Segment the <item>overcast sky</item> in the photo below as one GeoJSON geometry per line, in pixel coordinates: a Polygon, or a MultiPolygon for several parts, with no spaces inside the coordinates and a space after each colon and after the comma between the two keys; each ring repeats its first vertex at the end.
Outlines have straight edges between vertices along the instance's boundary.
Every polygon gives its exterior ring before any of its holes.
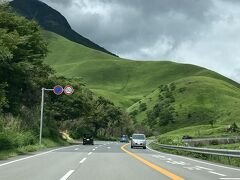
{"type": "Polygon", "coordinates": [[[170,60],[183,63],[187,63],[199,65],[216,71],[228,77],[240,82],[240,0],[41,0],[60,12],[66,17],[73,29],[88,38],[112,52],[124,58],[140,60],[170,60]]]}

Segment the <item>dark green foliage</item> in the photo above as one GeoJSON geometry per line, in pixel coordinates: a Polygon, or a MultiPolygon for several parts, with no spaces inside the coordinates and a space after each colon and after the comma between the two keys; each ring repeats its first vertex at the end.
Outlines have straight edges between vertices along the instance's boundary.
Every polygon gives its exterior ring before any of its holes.
{"type": "Polygon", "coordinates": [[[174,123],[177,116],[177,114],[173,105],[173,104],[175,101],[175,99],[173,93],[175,91],[176,87],[177,86],[173,83],[172,82],[169,86],[165,85],[163,85],[159,86],[159,90],[160,94],[158,95],[159,99],[159,100],[158,104],[155,105],[152,110],[147,113],[147,118],[145,121],[148,126],[154,130],[158,129],[158,127],[162,126],[166,126],[171,123],[174,123]]]}
{"type": "Polygon", "coordinates": [[[146,110],[147,108],[147,104],[145,103],[141,103],[139,107],[139,112],[142,112],[146,110]]]}
{"type": "Polygon", "coordinates": [[[42,38],[37,24],[33,21],[29,21],[22,17],[20,17],[13,13],[5,6],[1,6],[0,17],[0,50],[1,54],[0,59],[0,84],[6,84],[7,88],[6,95],[6,100],[8,103],[8,107],[4,110],[18,115],[22,105],[30,107],[37,102],[36,96],[39,94],[38,90],[47,79],[52,72],[49,66],[43,64],[42,58],[46,57],[47,50],[47,46],[45,42],[42,38]]]}

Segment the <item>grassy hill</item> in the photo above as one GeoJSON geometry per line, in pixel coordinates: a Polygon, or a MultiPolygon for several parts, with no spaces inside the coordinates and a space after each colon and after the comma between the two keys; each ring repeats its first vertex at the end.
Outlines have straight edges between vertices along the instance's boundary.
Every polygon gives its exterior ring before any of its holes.
{"type": "Polygon", "coordinates": [[[135,61],[118,58],[102,52],[94,50],[70,41],[56,34],[44,31],[44,35],[49,43],[50,52],[45,61],[53,67],[59,75],[63,75],[69,77],[79,77],[83,78],[89,88],[97,94],[105,97],[111,100],[117,105],[125,108],[130,113],[137,111],[135,118],[139,124],[147,119],[147,112],[152,111],[154,106],[159,103],[160,85],[168,85],[173,82],[177,87],[172,93],[175,101],[172,105],[177,115],[174,123],[169,123],[163,126],[156,123],[155,127],[150,131],[155,131],[157,135],[181,128],[193,126],[195,127],[202,126],[209,126],[209,121],[214,119],[214,124],[218,127],[222,127],[233,122],[240,123],[240,91],[239,84],[229,79],[214,72],[201,67],[187,64],[182,64],[166,61],[135,61]],[[146,110],[139,112],[139,105],[146,103],[146,110]]]}
{"type": "Polygon", "coordinates": [[[238,87],[238,84],[214,72],[197,66],[182,64],[166,61],[152,61],[154,62],[146,61],[135,61],[118,58],[102,52],[94,50],[70,41],[56,34],[44,31],[44,34],[49,43],[50,51],[48,56],[45,60],[48,64],[52,65],[59,75],[64,75],[70,77],[82,77],[86,82],[88,87],[98,94],[106,97],[112,100],[116,104],[126,108],[143,98],[144,95],[147,95],[157,88],[161,84],[166,84],[183,78],[195,76],[203,76],[210,77],[222,80],[238,87]]]}
{"type": "MultiPolygon", "coordinates": [[[[174,81],[176,88],[173,92],[173,96],[176,102],[173,102],[173,106],[178,115],[174,123],[170,123],[165,126],[159,126],[158,132],[163,133],[173,130],[188,126],[209,125],[209,120],[215,120],[214,125],[223,125],[230,124],[234,122],[240,122],[240,89],[237,87],[225,81],[209,77],[199,76],[192,76],[174,81]]],[[[140,101],[128,108],[129,113],[130,112],[136,111],[140,112],[136,115],[136,119],[141,122],[147,118],[147,112],[151,111],[155,105],[162,101],[159,98],[160,90],[156,89],[155,91],[151,93],[140,101]],[[139,111],[140,107],[139,106],[144,103],[147,105],[147,109],[141,112],[139,111]]]]}

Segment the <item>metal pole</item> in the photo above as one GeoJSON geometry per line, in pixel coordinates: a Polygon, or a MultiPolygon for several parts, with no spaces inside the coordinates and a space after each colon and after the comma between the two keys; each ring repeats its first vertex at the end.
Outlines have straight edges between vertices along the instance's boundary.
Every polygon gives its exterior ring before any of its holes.
{"type": "Polygon", "coordinates": [[[40,130],[39,143],[41,146],[42,140],[42,131],[43,121],[43,117],[44,103],[44,94],[45,88],[42,88],[42,94],[41,107],[41,111],[40,126],[40,130]]]}

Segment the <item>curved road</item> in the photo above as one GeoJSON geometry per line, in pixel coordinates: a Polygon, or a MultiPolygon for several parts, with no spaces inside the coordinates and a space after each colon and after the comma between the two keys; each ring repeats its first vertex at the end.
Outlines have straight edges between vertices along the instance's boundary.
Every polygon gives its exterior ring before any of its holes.
{"type": "Polygon", "coordinates": [[[217,179],[228,180],[240,180],[240,169],[221,165],[185,157],[162,153],[149,149],[130,149],[129,145],[116,142],[102,142],[98,141],[94,146],[88,146],[78,145],[54,149],[43,152],[33,153],[31,155],[21,156],[5,161],[0,161],[0,180],[80,180],[127,180],[131,179],[144,180],[163,180],[167,179],[182,180],[213,180],[217,179]]]}

